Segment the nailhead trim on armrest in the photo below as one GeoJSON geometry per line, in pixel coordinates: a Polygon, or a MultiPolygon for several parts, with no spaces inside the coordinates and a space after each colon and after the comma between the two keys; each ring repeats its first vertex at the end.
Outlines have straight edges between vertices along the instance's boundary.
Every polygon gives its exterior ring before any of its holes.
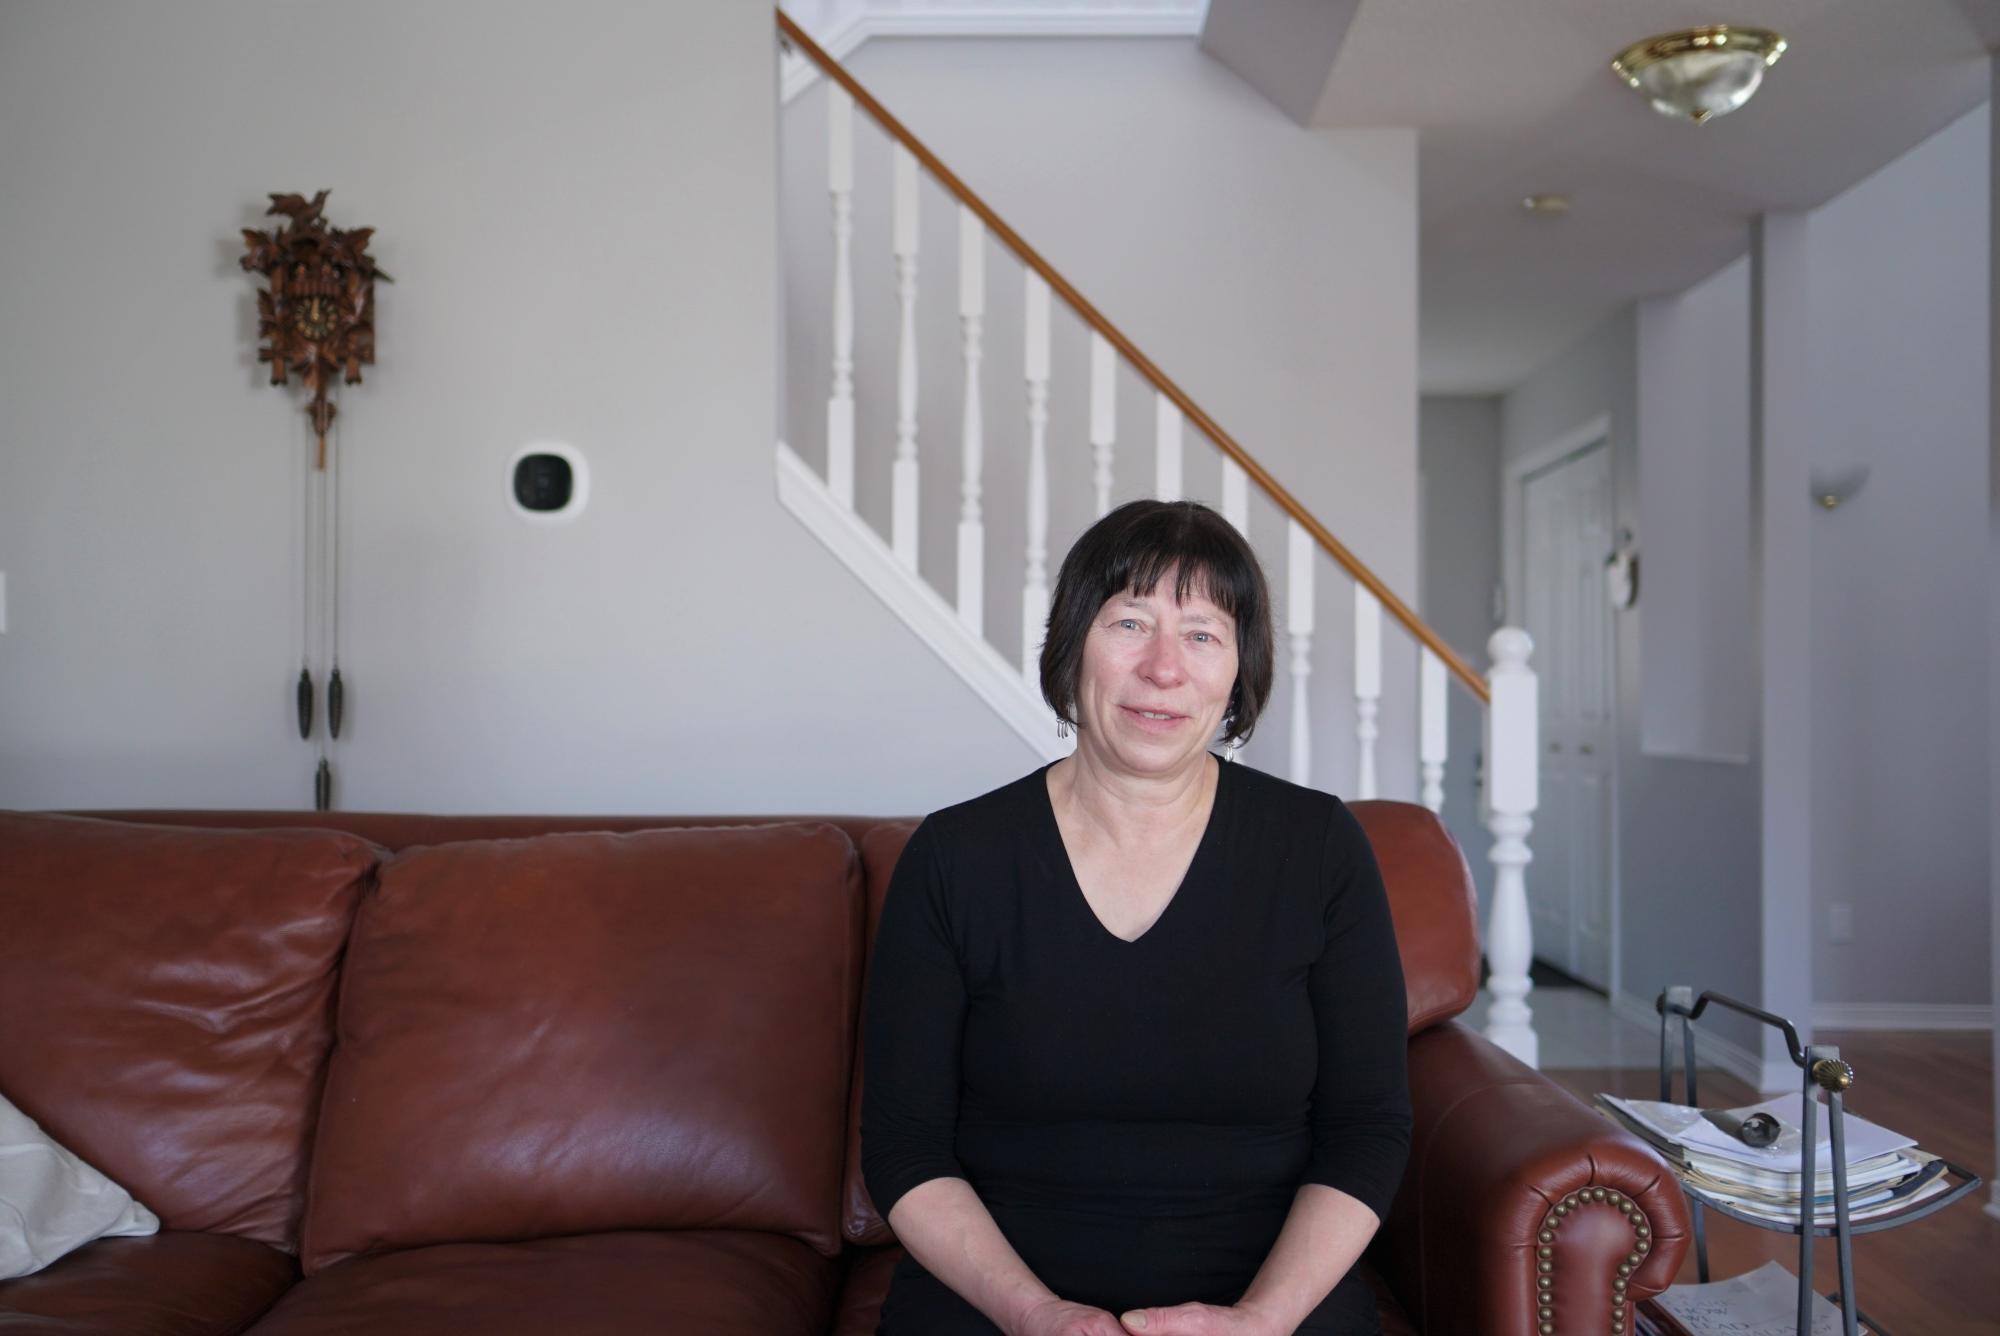
{"type": "Polygon", "coordinates": [[[1606,1204],[1626,1218],[1634,1233],[1633,1249],[1618,1265],[1614,1281],[1609,1330],[1615,1336],[1622,1336],[1626,1329],[1626,1293],[1629,1276],[1641,1265],[1650,1246],[1650,1224],[1636,1202],[1617,1192],[1599,1186],[1572,1191],[1554,1206],[1538,1231],[1537,1268],[1539,1336],[1556,1336],[1553,1303],[1554,1244],[1556,1232],[1567,1216],[1587,1205],[1606,1204]]]}

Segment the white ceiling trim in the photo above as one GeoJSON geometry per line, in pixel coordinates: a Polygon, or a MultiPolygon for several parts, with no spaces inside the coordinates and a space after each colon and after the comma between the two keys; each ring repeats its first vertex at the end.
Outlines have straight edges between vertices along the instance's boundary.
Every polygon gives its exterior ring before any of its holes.
{"type": "MultiPolygon", "coordinates": [[[[1039,37],[1194,36],[1200,34],[1209,0],[931,0],[794,0],[783,7],[833,58],[843,61],[872,37],[1039,37]]],[[[780,60],[780,86],[782,99],[789,102],[819,77],[817,67],[801,53],[787,51],[780,60]]]]}

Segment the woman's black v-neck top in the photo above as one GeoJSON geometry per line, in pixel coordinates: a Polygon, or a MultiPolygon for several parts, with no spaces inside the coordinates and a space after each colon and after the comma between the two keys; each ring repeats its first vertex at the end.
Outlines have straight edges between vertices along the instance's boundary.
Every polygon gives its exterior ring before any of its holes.
{"type": "MultiPolygon", "coordinates": [[[[1208,824],[1179,889],[1146,933],[1129,942],[1105,929],[1078,887],[1048,795],[1045,767],[984,796],[928,816],[905,847],[883,905],[865,1002],[862,1155],[866,1187],[884,1218],[908,1190],[939,1176],[966,1179],[1029,1268],[1059,1296],[1111,1310],[1185,1302],[1234,1303],[1262,1266],[1302,1183],[1326,1183],[1385,1216],[1407,1159],[1406,994],[1381,875],[1361,827],[1340,800],[1235,763],[1222,764],[1208,824]]],[[[893,1278],[880,1329],[889,1334],[992,1331],[978,1312],[906,1256],[893,1278]]],[[[1373,1331],[1373,1304],[1357,1277],[1349,1277],[1299,1331],[1373,1331]]]]}

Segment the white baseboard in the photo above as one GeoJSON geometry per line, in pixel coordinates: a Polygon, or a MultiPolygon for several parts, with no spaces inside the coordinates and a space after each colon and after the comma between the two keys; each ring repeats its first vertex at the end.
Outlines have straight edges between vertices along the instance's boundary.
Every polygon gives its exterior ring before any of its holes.
{"type": "MultiPolygon", "coordinates": [[[[1782,1073],[1767,1072],[1760,1055],[1720,1037],[1704,1022],[1697,1022],[1696,1052],[1700,1065],[1724,1071],[1763,1092],[1789,1089],[1798,1083],[1798,1069],[1786,1063],[1782,1073]]],[[[1660,1017],[1651,1003],[1626,994],[1619,994],[1611,999],[1612,1010],[1621,1017],[1658,1034],[1660,1017]]],[[[1677,1035],[1673,1055],[1677,1072],[1681,1058],[1677,1035]]]]}
{"type": "Polygon", "coordinates": [[[778,492],[781,502],[930,648],[968,684],[1036,752],[1051,762],[1069,754],[1075,744],[1058,739],[1054,714],[1016,666],[1008,663],[983,637],[974,634],[935,590],[898,561],[889,545],[863,519],[836,500],[822,479],[781,441],[775,446],[778,492]]]}
{"type": "Polygon", "coordinates": [[[1992,1029],[1993,1009],[1987,1005],[1941,1004],[1821,1003],[1813,1008],[1814,1029],[1860,1030],[1963,1031],[1992,1029]]]}

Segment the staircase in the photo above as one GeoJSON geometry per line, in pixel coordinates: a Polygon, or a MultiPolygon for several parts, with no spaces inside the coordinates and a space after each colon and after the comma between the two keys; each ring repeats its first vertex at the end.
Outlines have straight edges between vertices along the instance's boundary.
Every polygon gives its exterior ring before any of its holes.
{"type": "MultiPolygon", "coordinates": [[[[1052,463],[1075,475],[1056,496],[1070,511],[1099,516],[1109,511],[1118,472],[1120,378],[1138,377],[1153,400],[1149,495],[1166,500],[1189,496],[1189,424],[1203,477],[1213,476],[1217,509],[1247,537],[1272,575],[1290,677],[1287,774],[1297,784],[1315,782],[1315,733],[1309,698],[1323,567],[1350,594],[1354,741],[1352,782],[1320,781],[1352,798],[1376,798],[1385,616],[1416,643],[1420,801],[1437,812],[1449,757],[1446,724],[1454,680],[1484,717],[1482,813],[1493,835],[1494,892],[1485,945],[1490,968],[1487,1037],[1534,1066],[1538,1047],[1527,1000],[1532,940],[1525,876],[1537,789],[1537,690],[1526,632],[1504,627],[1489,640],[1490,671],[1483,679],[1198,405],[781,10],[776,17],[782,43],[824,74],[828,192],[831,206],[831,356],[826,381],[823,470],[778,442],[776,470],[780,501],[1040,755],[1051,761],[1070,751],[1040,695],[1036,662],[1049,605],[1052,463]],[[894,370],[867,381],[895,405],[886,535],[857,509],[855,231],[857,109],[888,137],[896,324],[894,370]],[[960,375],[956,517],[924,509],[918,431],[919,353],[938,346],[919,337],[920,204],[926,189],[945,191],[956,204],[957,361],[960,375]],[[1017,284],[1020,297],[1024,417],[1007,425],[1022,447],[1020,459],[988,460],[989,415],[980,390],[988,298],[1017,284]],[[1059,308],[1087,329],[1088,441],[1089,461],[1050,455],[1050,400],[1059,308]],[[991,463],[1018,466],[1024,497],[1019,554],[988,542],[985,486],[991,463]],[[919,572],[920,526],[955,525],[955,559],[948,593],[919,572]],[[1018,271],[989,286],[988,253],[995,241],[1018,271]]],[[[792,366],[793,379],[818,372],[792,366]]]]}

